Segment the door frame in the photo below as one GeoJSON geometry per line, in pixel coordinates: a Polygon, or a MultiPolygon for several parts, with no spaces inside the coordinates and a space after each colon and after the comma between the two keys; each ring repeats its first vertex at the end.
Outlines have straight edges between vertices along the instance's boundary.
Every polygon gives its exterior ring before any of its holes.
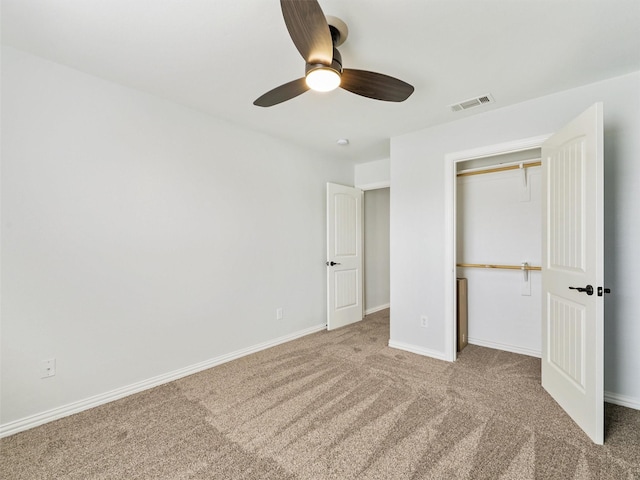
{"type": "Polygon", "coordinates": [[[543,144],[552,134],[538,136],[451,153],[445,155],[445,233],[444,250],[445,320],[445,350],[444,359],[448,361],[455,361],[457,357],[456,321],[457,305],[456,293],[457,263],[457,176],[457,163],[478,159],[541,148],[543,144]]]}
{"type": "MultiPolygon", "coordinates": [[[[365,310],[365,292],[366,288],[365,281],[365,268],[366,268],[364,260],[365,250],[364,234],[365,230],[364,217],[364,193],[368,191],[386,188],[390,188],[391,184],[390,179],[367,184],[357,184],[352,186],[353,188],[357,188],[361,190],[363,195],[362,198],[362,212],[360,228],[362,229],[362,246],[361,250],[363,259],[361,280],[361,300],[363,311],[363,319],[366,315],[365,310]]],[[[329,273],[327,269],[327,282],[325,282],[327,286],[326,297],[329,298],[328,281],[329,273]]],[[[328,318],[330,306],[327,301],[327,318],[326,327],[328,330],[328,318]]],[[[325,215],[328,217],[328,210],[325,215]]],[[[332,181],[327,183],[333,183],[332,181]]]]}
{"type": "MultiPolygon", "coordinates": [[[[365,217],[365,209],[364,194],[368,191],[373,191],[386,188],[391,188],[391,184],[390,180],[386,180],[378,182],[361,185],[355,185],[356,188],[360,188],[363,192],[363,206],[362,204],[363,212],[362,218],[363,238],[363,301],[364,315],[367,316],[366,303],[366,241],[365,234],[366,230],[365,217]]],[[[370,314],[374,313],[379,310],[371,311],[370,314]]],[[[390,308],[390,304],[386,308],[390,308]]]]}

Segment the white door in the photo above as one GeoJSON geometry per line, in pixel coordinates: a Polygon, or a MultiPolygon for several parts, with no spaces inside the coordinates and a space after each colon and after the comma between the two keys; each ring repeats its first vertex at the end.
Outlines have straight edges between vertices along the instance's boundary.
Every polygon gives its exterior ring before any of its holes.
{"type": "Polygon", "coordinates": [[[356,188],[327,183],[327,294],[328,298],[327,321],[328,330],[338,328],[362,320],[363,316],[363,276],[362,191],[356,188]]]}
{"type": "Polygon", "coordinates": [[[542,148],[543,193],[542,200],[543,217],[542,288],[543,301],[542,344],[542,385],[596,444],[602,444],[604,427],[603,368],[603,207],[603,122],[602,103],[594,105],[546,141],[542,148]]]}

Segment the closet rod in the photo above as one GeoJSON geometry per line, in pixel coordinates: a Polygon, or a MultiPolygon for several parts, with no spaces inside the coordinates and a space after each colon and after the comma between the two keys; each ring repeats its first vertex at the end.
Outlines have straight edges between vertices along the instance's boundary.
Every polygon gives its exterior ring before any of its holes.
{"type": "MultiPolygon", "coordinates": [[[[462,171],[456,174],[458,177],[500,172],[503,171],[521,169],[520,164],[516,164],[512,165],[498,167],[494,167],[485,169],[462,171]]],[[[537,161],[529,162],[521,162],[524,168],[534,167],[542,165],[541,159],[537,161]]]]}
{"type": "Polygon", "coordinates": [[[526,265],[528,266],[516,265],[506,265],[484,264],[476,264],[458,263],[457,267],[483,268],[494,269],[502,269],[523,270],[527,270],[540,271],[542,267],[538,266],[534,266],[526,265]]]}

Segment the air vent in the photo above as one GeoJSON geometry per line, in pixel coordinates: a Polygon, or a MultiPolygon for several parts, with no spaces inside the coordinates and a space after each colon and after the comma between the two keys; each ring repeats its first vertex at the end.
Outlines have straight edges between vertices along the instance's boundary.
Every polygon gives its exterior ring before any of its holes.
{"type": "Polygon", "coordinates": [[[465,110],[475,107],[494,102],[494,100],[491,94],[486,94],[478,97],[466,100],[449,106],[453,112],[465,110]]]}

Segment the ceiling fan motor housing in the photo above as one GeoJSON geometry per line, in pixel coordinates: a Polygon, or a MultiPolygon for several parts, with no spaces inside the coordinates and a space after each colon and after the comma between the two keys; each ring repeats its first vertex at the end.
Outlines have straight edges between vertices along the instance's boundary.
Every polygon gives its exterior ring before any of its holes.
{"type": "Polygon", "coordinates": [[[305,68],[305,76],[309,74],[311,71],[322,68],[323,70],[328,68],[333,70],[341,76],[343,69],[342,64],[342,60],[341,55],[335,46],[333,49],[333,59],[331,65],[320,64],[312,64],[306,63],[305,68]]]}
{"type": "Polygon", "coordinates": [[[348,36],[348,28],[345,22],[339,18],[331,15],[327,15],[326,18],[327,23],[331,32],[332,42],[334,46],[339,46],[345,42],[348,36]]]}

